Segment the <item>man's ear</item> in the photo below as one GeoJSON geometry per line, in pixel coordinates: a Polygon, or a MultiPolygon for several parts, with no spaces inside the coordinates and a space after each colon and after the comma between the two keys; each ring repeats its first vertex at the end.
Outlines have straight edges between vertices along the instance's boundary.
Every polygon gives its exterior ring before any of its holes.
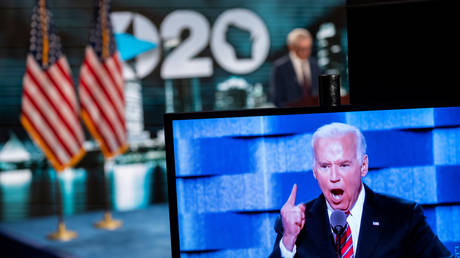
{"type": "Polygon", "coordinates": [[[360,173],[362,178],[363,177],[366,176],[368,172],[368,156],[369,155],[365,154],[362,160],[361,169],[360,173]]]}
{"type": "Polygon", "coordinates": [[[316,174],[316,168],[315,167],[317,166],[313,165],[312,169],[314,178],[317,179],[316,174]]]}

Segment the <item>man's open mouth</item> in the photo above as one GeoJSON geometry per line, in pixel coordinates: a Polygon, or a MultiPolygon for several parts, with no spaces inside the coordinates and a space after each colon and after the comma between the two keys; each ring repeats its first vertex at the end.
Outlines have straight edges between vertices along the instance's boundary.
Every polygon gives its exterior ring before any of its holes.
{"type": "Polygon", "coordinates": [[[342,199],[344,191],[341,189],[332,189],[331,191],[331,195],[334,201],[340,201],[342,199]]]}

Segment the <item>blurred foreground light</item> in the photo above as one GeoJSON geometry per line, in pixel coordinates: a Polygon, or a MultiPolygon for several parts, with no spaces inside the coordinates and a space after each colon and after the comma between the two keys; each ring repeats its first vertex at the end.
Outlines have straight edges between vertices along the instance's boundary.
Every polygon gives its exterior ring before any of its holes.
{"type": "Polygon", "coordinates": [[[330,23],[325,23],[320,25],[320,28],[318,32],[317,33],[317,38],[320,39],[331,38],[335,36],[336,35],[336,31],[335,26],[333,23],[329,22],[330,23]]]}
{"type": "Polygon", "coordinates": [[[148,190],[151,183],[150,176],[152,169],[152,165],[148,164],[136,163],[138,164],[118,165],[114,167],[114,205],[117,210],[129,210],[137,208],[142,208],[147,206],[149,201],[149,192],[148,190]]]}
{"type": "Polygon", "coordinates": [[[325,57],[323,58],[319,58],[318,60],[318,64],[321,66],[325,66],[329,64],[330,62],[329,58],[325,57]]]}
{"type": "Polygon", "coordinates": [[[341,50],[341,47],[338,45],[334,45],[331,47],[331,51],[336,54],[337,52],[338,54],[341,50]]]}
{"type": "Polygon", "coordinates": [[[20,169],[22,170],[18,170],[6,171],[0,172],[0,183],[1,185],[10,186],[16,186],[23,185],[30,182],[32,178],[31,170],[27,169],[20,169]]]}

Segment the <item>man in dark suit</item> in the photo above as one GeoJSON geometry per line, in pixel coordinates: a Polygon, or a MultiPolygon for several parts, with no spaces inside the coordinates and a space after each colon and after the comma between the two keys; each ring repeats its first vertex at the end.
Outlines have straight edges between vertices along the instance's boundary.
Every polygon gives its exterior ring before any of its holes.
{"type": "Polygon", "coordinates": [[[426,222],[422,208],[416,203],[397,198],[375,193],[362,183],[362,178],[368,173],[368,157],[366,153],[366,142],[360,130],[353,126],[340,123],[333,123],[321,127],[313,134],[312,145],[314,158],[313,173],[322,191],[319,197],[307,203],[295,205],[297,186],[293,187],[290,197],[281,209],[281,217],[277,221],[275,228],[277,236],[271,257],[337,257],[340,252],[340,257],[451,257],[450,253],[443,245],[426,222]],[[344,232],[339,238],[331,229],[330,216],[335,210],[340,210],[346,213],[346,224],[344,232]],[[337,244],[341,247],[336,248],[337,244]]]}
{"type": "Polygon", "coordinates": [[[306,29],[297,28],[290,32],[287,38],[287,42],[289,53],[274,62],[270,80],[270,86],[272,101],[279,107],[318,105],[318,76],[322,73],[315,59],[311,57],[311,53],[313,42],[311,34],[306,29]]]}

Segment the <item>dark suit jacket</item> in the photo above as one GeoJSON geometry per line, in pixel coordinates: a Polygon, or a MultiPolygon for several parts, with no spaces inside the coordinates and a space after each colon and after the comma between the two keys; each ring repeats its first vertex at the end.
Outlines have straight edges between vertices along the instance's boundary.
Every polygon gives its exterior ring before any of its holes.
{"type": "MultiPolygon", "coordinates": [[[[451,257],[449,252],[435,235],[425,220],[422,208],[416,203],[397,198],[375,193],[365,185],[366,193],[361,223],[358,245],[356,252],[356,258],[376,257],[451,257]],[[374,222],[378,222],[378,227],[374,222]]],[[[296,242],[297,250],[295,257],[336,257],[335,249],[324,196],[320,195],[317,199],[312,200],[306,204],[306,224],[299,234],[296,242]]],[[[270,257],[281,257],[279,246],[279,242],[282,237],[282,224],[279,218],[274,228],[278,232],[273,251],[270,257]]]]}
{"type": "MultiPolygon", "coordinates": [[[[288,54],[275,61],[273,67],[270,80],[271,96],[273,102],[279,107],[286,107],[303,99],[303,87],[299,83],[297,79],[293,64],[288,54]]],[[[309,57],[309,61],[311,76],[311,81],[312,97],[317,97],[319,92],[318,87],[318,76],[322,73],[316,61],[313,57],[309,57]]]]}

